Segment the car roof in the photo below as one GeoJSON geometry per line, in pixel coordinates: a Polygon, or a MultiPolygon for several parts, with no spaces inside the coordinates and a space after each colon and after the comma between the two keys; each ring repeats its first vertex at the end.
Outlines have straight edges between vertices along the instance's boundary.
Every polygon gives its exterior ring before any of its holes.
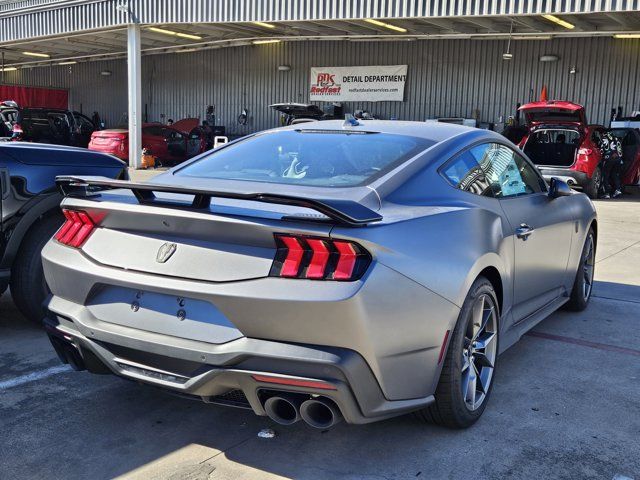
{"type": "MultiPolygon", "coordinates": [[[[0,142],[0,148],[13,148],[17,150],[24,149],[55,151],[78,152],[89,152],[91,151],[84,148],[67,146],[61,145],[38,143],[26,142],[0,142]]],[[[97,151],[92,153],[98,153],[97,151]]]]}
{"type": "Polygon", "coordinates": [[[383,133],[410,136],[427,139],[433,142],[438,143],[456,136],[464,134],[478,131],[478,129],[454,124],[435,122],[401,121],[389,120],[358,120],[358,126],[345,125],[345,120],[323,120],[321,121],[302,123],[267,131],[268,132],[288,130],[319,130],[324,131],[333,130],[342,132],[346,131],[383,133]]]}

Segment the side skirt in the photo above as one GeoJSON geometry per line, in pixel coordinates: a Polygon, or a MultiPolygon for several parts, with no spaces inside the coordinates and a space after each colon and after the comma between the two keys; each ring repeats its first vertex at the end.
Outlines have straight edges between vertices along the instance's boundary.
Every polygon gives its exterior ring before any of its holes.
{"type": "Polygon", "coordinates": [[[514,324],[506,331],[502,333],[502,336],[500,340],[500,349],[499,354],[501,354],[514,344],[528,331],[557,310],[569,300],[569,296],[560,296],[551,301],[535,312],[514,324]]]}

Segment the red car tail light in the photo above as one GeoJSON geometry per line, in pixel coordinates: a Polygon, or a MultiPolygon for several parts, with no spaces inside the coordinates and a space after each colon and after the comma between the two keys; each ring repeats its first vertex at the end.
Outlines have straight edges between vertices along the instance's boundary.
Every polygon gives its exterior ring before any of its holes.
{"type": "Polygon", "coordinates": [[[580,148],[578,151],[578,155],[587,155],[585,156],[591,155],[593,154],[593,150],[589,148],[580,148]]]}
{"type": "Polygon", "coordinates": [[[335,241],[328,238],[319,238],[276,234],[275,238],[278,247],[271,271],[270,276],[318,280],[353,281],[360,279],[371,262],[371,255],[358,244],[348,241],[335,241]]]}
{"type": "Polygon", "coordinates": [[[87,213],[82,211],[71,210],[63,209],[63,213],[66,219],[66,221],[54,236],[54,239],[61,243],[71,247],[77,248],[81,247],[95,229],[95,225],[87,213]]]}

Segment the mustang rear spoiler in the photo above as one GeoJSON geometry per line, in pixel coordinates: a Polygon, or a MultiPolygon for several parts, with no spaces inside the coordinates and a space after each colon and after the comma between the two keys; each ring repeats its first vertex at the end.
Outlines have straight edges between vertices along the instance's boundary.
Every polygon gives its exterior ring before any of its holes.
{"type": "Polygon", "coordinates": [[[204,190],[195,188],[147,183],[138,183],[122,180],[115,180],[104,177],[89,177],[57,176],[56,181],[57,187],[63,195],[71,197],[91,197],[104,190],[123,189],[130,190],[135,196],[140,204],[151,204],[161,206],[177,206],[170,203],[158,201],[154,192],[194,195],[190,208],[197,209],[209,209],[213,197],[254,201],[275,204],[303,207],[312,209],[340,223],[352,226],[364,226],[370,223],[382,220],[381,215],[353,200],[333,199],[316,199],[269,193],[242,193],[223,191],[204,190]]]}

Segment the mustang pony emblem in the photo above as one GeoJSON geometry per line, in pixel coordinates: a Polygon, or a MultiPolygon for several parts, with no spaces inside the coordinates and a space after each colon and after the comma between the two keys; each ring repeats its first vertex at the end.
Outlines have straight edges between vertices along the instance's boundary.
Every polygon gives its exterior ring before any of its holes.
{"type": "Polygon", "coordinates": [[[166,263],[171,257],[175,252],[177,248],[177,244],[167,242],[162,245],[159,249],[157,253],[156,260],[159,263],[166,263]]]}

